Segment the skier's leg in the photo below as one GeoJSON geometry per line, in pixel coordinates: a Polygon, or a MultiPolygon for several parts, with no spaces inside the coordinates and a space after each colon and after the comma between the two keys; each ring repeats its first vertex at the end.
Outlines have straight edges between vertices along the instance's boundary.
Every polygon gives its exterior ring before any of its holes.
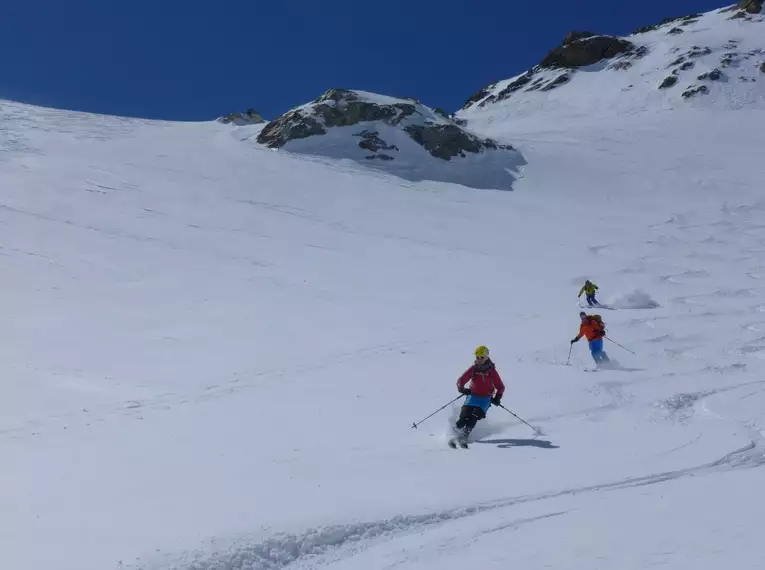
{"type": "Polygon", "coordinates": [[[460,415],[456,423],[456,428],[459,430],[463,430],[467,424],[469,416],[472,414],[471,408],[473,407],[464,405],[461,408],[460,415]]]}
{"type": "Polygon", "coordinates": [[[477,407],[471,407],[470,414],[467,419],[464,429],[465,436],[467,437],[474,428],[479,420],[485,418],[485,413],[481,408],[477,407]]]}
{"type": "Polygon", "coordinates": [[[591,356],[597,365],[601,361],[603,352],[603,343],[602,339],[596,339],[589,342],[589,347],[591,352],[591,356]]]}

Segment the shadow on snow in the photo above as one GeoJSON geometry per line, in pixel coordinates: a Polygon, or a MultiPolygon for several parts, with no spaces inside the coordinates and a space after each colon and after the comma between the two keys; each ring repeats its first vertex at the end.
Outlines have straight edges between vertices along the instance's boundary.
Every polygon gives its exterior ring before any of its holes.
{"type": "Polygon", "coordinates": [[[527,447],[535,447],[545,449],[558,449],[559,446],[552,444],[550,440],[530,439],[484,439],[475,442],[477,443],[488,444],[495,444],[500,448],[527,447]]]}

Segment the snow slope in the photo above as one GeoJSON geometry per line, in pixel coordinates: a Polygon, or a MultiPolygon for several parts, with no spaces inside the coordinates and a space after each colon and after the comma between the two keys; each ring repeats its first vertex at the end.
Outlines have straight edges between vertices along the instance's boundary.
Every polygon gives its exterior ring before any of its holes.
{"type": "Polygon", "coordinates": [[[14,570],[372,568],[518,568],[596,569],[764,567],[760,542],[765,454],[765,204],[762,193],[765,118],[756,110],[716,113],[705,110],[561,121],[552,114],[493,127],[516,143],[528,162],[512,193],[471,189],[439,182],[414,182],[329,158],[274,152],[244,141],[260,127],[150,122],[64,112],[4,102],[0,106],[0,299],[3,313],[0,406],[0,567],[14,570]],[[505,406],[545,431],[540,437],[501,409],[492,409],[468,452],[444,445],[455,406],[411,430],[410,425],[455,397],[454,380],[470,363],[477,344],[487,344],[508,386],[505,406]],[[621,369],[593,373],[584,343],[575,345],[567,367],[568,346],[578,327],[576,291],[587,276],[600,285],[602,299],[624,309],[603,312],[612,338],[637,354],[606,344],[621,369]]]}
{"type": "Polygon", "coordinates": [[[526,74],[497,82],[459,112],[458,116],[469,121],[469,126],[481,132],[492,133],[491,124],[529,119],[534,122],[540,113],[553,114],[569,120],[589,117],[594,109],[600,114],[625,116],[650,111],[683,110],[689,108],[724,110],[748,108],[765,110],[765,14],[750,14],[743,18],[734,17],[742,13],[725,8],[668,23],[644,32],[623,38],[635,45],[634,51],[577,70],[535,68],[532,79],[520,89],[508,92],[507,88],[526,74]],[[552,82],[563,76],[567,81],[555,87],[552,82]],[[661,88],[665,81],[675,84],[661,88]]]}

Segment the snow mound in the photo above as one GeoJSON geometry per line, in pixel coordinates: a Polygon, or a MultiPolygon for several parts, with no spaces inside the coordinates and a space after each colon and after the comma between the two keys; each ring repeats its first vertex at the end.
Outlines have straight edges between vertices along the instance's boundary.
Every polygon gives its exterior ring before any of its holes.
{"type": "Polygon", "coordinates": [[[294,153],[354,161],[411,181],[431,180],[456,183],[475,188],[510,189],[516,170],[526,162],[512,146],[499,144],[491,139],[479,137],[467,131],[445,112],[432,109],[413,99],[401,99],[345,89],[330,89],[314,101],[291,110],[266,125],[254,139],[259,143],[274,149],[283,149],[294,153]]]}
{"type": "Polygon", "coordinates": [[[649,309],[656,308],[660,306],[649,294],[641,290],[635,290],[633,291],[610,300],[607,305],[610,307],[624,309],[649,309]]]}

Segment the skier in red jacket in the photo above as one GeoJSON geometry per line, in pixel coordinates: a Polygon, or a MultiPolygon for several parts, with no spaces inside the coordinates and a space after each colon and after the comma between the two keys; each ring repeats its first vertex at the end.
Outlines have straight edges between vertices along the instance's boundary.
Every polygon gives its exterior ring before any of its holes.
{"type": "Polygon", "coordinates": [[[460,393],[467,395],[467,399],[461,409],[460,415],[456,425],[459,443],[464,447],[468,436],[479,420],[486,417],[486,413],[491,405],[499,406],[505,390],[502,380],[489,356],[489,349],[485,346],[478,346],[475,351],[476,362],[457,380],[457,388],[460,393]],[[470,388],[465,387],[470,383],[470,388]]]}

